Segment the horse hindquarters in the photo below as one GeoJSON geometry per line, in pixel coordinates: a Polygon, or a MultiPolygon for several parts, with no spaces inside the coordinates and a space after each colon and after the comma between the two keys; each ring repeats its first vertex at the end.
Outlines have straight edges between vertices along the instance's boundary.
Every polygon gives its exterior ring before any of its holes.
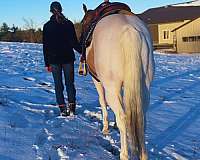
{"type": "Polygon", "coordinates": [[[143,112],[144,102],[143,93],[144,95],[144,89],[143,85],[145,85],[144,75],[142,68],[142,61],[141,56],[143,39],[142,40],[142,35],[130,25],[126,25],[125,32],[123,32],[121,43],[123,52],[125,57],[125,66],[124,70],[126,74],[124,76],[124,102],[126,114],[126,118],[127,128],[129,138],[131,145],[131,149],[133,153],[134,154],[140,157],[141,160],[146,160],[147,156],[145,147],[144,132],[144,116],[145,116],[143,112]]]}

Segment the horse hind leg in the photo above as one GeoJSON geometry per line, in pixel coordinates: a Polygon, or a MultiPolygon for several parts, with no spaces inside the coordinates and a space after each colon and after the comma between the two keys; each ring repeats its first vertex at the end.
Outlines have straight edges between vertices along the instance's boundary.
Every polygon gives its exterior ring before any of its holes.
{"type": "Polygon", "coordinates": [[[105,98],[105,93],[103,87],[100,82],[97,82],[93,77],[93,81],[97,90],[99,97],[99,102],[101,106],[102,109],[103,125],[102,133],[105,135],[107,135],[109,132],[108,117],[107,106],[105,98]]]}
{"type": "Polygon", "coordinates": [[[120,160],[128,160],[128,154],[127,137],[126,124],[126,120],[125,111],[123,109],[123,104],[122,97],[120,92],[121,88],[121,85],[117,86],[119,87],[105,87],[105,91],[106,99],[109,105],[113,111],[116,117],[116,120],[118,128],[120,132],[121,149],[120,156],[120,160]]]}

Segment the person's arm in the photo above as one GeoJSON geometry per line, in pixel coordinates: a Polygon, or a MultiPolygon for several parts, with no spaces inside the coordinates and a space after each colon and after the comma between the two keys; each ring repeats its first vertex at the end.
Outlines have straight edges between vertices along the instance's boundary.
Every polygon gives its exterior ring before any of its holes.
{"type": "Polygon", "coordinates": [[[48,40],[46,31],[46,27],[44,24],[43,31],[43,55],[44,57],[45,67],[48,67],[49,66],[48,55],[48,43],[47,45],[48,41],[47,43],[48,40]]]}
{"type": "Polygon", "coordinates": [[[71,44],[74,49],[81,54],[82,54],[82,47],[79,42],[77,38],[77,37],[74,25],[71,21],[70,23],[70,33],[71,37],[70,38],[71,44]]]}

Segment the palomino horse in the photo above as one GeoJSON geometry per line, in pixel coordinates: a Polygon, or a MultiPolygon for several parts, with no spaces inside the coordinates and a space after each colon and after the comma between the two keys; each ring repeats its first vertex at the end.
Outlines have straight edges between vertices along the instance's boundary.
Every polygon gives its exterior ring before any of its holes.
{"type": "MultiPolygon", "coordinates": [[[[106,106],[109,105],[113,111],[116,117],[116,121],[120,132],[121,149],[120,154],[120,160],[136,159],[145,160],[148,158],[145,146],[144,130],[146,121],[145,116],[149,103],[150,91],[150,86],[154,73],[154,61],[151,37],[147,28],[143,22],[135,15],[117,14],[114,14],[103,17],[97,24],[92,35],[92,40],[90,44],[86,49],[86,61],[92,54],[96,74],[100,82],[93,79],[97,90],[98,91],[100,104],[102,106],[104,127],[102,132],[107,132],[108,128],[108,124],[106,106]],[[130,148],[131,154],[129,155],[129,150],[130,148]]],[[[86,6],[84,6],[85,15],[82,21],[83,25],[90,16],[91,10],[87,10],[86,6]]]]}

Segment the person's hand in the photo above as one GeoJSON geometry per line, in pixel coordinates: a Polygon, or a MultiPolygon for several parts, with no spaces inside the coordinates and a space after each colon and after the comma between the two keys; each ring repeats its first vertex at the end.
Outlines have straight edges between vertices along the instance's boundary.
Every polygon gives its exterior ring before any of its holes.
{"type": "Polygon", "coordinates": [[[47,72],[52,72],[52,67],[51,66],[47,66],[46,68],[47,72]]]}
{"type": "Polygon", "coordinates": [[[86,60],[84,56],[82,55],[81,54],[80,61],[80,62],[84,63],[86,60]]]}

